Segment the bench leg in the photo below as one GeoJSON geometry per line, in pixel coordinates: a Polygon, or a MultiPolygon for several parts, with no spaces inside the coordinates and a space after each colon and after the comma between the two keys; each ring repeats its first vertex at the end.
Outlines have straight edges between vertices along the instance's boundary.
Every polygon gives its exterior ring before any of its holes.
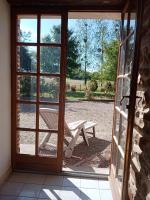
{"type": "Polygon", "coordinates": [[[93,135],[95,138],[95,127],[93,127],[93,135]]]}

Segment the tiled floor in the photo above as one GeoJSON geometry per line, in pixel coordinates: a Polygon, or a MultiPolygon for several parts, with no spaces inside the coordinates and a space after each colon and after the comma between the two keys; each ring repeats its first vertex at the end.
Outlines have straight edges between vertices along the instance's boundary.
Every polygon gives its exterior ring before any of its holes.
{"type": "Polygon", "coordinates": [[[65,176],[41,175],[22,173],[14,173],[4,184],[0,189],[0,200],[113,200],[112,197],[110,188],[109,181],[97,179],[92,179],[76,178],[65,176]]]}

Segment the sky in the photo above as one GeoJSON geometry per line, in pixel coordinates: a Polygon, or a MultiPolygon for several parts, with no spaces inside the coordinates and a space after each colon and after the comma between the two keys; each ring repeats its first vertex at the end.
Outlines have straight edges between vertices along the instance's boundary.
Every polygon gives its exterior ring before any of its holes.
{"type": "MultiPolygon", "coordinates": [[[[31,34],[30,41],[25,41],[28,42],[37,42],[37,19],[32,16],[32,18],[21,18],[20,21],[20,29],[24,32],[30,32],[31,34]]],[[[43,38],[49,34],[50,34],[50,31],[54,25],[56,26],[61,25],[61,19],[57,18],[49,18],[49,16],[46,17],[41,19],[41,42],[43,38]]],[[[97,71],[99,67],[99,66],[96,64],[100,62],[100,58],[96,58],[94,54],[92,53],[90,58],[92,62],[92,65],[90,65],[88,71],[97,71]]],[[[68,22],[68,29],[72,29],[75,33],[75,34],[79,34],[79,24],[78,24],[76,19],[69,19],[68,22]]],[[[106,20],[107,24],[109,29],[113,28],[112,27],[113,20],[106,20]]],[[[92,40],[94,44],[94,39],[91,39],[90,37],[90,41],[92,44],[92,40]]],[[[93,24],[92,27],[90,31],[92,32],[92,29],[94,29],[93,24]]],[[[84,63],[82,60],[82,64],[84,68],[84,63]]],[[[91,19],[90,21],[92,21],[91,19]]]]}

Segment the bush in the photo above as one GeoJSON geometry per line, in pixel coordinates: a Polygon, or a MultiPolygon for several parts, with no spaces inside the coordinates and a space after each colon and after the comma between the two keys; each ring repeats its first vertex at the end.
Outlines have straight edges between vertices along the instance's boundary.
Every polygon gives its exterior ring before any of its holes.
{"type": "Polygon", "coordinates": [[[93,98],[92,93],[90,89],[86,89],[85,92],[85,98],[88,100],[92,100],[93,98]]]}
{"type": "Polygon", "coordinates": [[[98,84],[96,80],[91,80],[89,84],[89,87],[91,91],[95,92],[97,90],[98,86],[98,84]]]}
{"type": "Polygon", "coordinates": [[[71,90],[72,92],[76,92],[76,85],[72,85],[71,88],[71,90]]]}

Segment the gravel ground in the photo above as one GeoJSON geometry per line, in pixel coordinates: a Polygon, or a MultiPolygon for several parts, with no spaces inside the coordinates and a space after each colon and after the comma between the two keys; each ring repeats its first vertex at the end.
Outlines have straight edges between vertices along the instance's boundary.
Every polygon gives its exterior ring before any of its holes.
{"type": "MultiPolygon", "coordinates": [[[[65,116],[66,122],[73,122],[78,120],[82,120],[93,121],[97,123],[96,128],[96,137],[94,138],[92,134],[88,134],[89,142],[89,148],[84,142],[82,136],[79,137],[71,158],[68,159],[64,157],[64,165],[63,163],[64,168],[70,168],[73,170],[80,170],[80,168],[85,169],[85,171],[93,171],[93,168],[105,168],[109,166],[110,154],[110,147],[112,130],[113,112],[113,102],[87,101],[73,101],[69,102],[66,102],[65,109],[65,116]],[[90,170],[89,168],[90,165],[90,170]]],[[[20,126],[22,127],[35,128],[35,113],[33,107],[32,109],[28,108],[28,109],[25,108],[22,110],[26,111],[20,113],[20,126]],[[33,112],[29,112],[30,109],[33,112]]],[[[30,133],[22,132],[20,140],[22,144],[34,144],[35,140],[34,133],[30,133]]],[[[48,129],[45,124],[41,118],[40,121],[40,128],[48,129]]],[[[53,137],[53,142],[51,139],[52,144],[56,143],[56,137],[53,137]]],[[[40,142],[42,139],[44,134],[40,133],[40,142]]],[[[70,141],[70,137],[66,137],[67,140],[70,141]]],[[[48,152],[43,152],[43,154],[48,154],[48,152]]]]}

